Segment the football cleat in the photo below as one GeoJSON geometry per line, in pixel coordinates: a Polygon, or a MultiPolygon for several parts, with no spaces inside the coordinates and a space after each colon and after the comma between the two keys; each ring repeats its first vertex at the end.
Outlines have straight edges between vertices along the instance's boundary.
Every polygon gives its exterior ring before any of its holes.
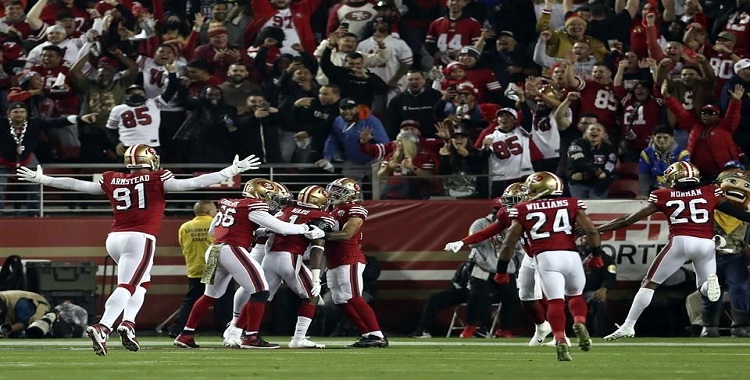
{"type": "Polygon", "coordinates": [[[581,323],[574,323],[573,326],[573,330],[576,335],[578,339],[578,345],[581,350],[585,351],[589,351],[591,347],[592,341],[588,331],[585,324],[581,323]]]}
{"type": "Polygon", "coordinates": [[[603,338],[605,341],[609,341],[616,340],[623,337],[634,337],[635,335],[634,328],[629,326],[621,325],[616,324],[617,330],[611,334],[606,336],[603,338]]]}
{"type": "Polygon", "coordinates": [[[133,323],[127,321],[123,321],[117,329],[117,331],[121,338],[122,344],[127,350],[135,352],[140,350],[140,346],[138,340],[135,334],[135,327],[133,323]]]}
{"type": "Polygon", "coordinates": [[[375,335],[370,334],[370,335],[364,336],[357,342],[355,342],[351,347],[360,348],[365,348],[374,347],[385,348],[389,346],[388,338],[384,337],[379,337],[375,335]]]}
{"type": "Polygon", "coordinates": [[[535,333],[531,340],[530,340],[528,345],[531,347],[541,346],[544,342],[545,339],[552,331],[550,324],[546,321],[541,324],[535,327],[535,333]]]}
{"type": "Polygon", "coordinates": [[[515,337],[511,331],[509,330],[497,329],[493,335],[496,338],[515,338],[515,337]]]}
{"type": "Polygon", "coordinates": [[[569,347],[567,343],[559,342],[556,345],[557,356],[557,360],[560,361],[572,361],[572,356],[571,358],[569,347]]]}
{"type": "Polygon", "coordinates": [[[92,340],[94,352],[99,356],[106,356],[107,352],[106,341],[110,333],[110,329],[103,325],[99,324],[94,325],[90,326],[85,330],[86,335],[92,340]]]}
{"type": "MultiPolygon", "coordinates": [[[[541,346],[548,347],[556,347],[557,344],[555,339],[553,339],[548,342],[542,344],[541,346]]],[[[571,346],[571,342],[569,338],[566,335],[565,340],[567,345],[570,346],[571,346]]]]}
{"type": "Polygon", "coordinates": [[[180,334],[173,342],[175,346],[182,348],[191,349],[196,349],[201,347],[195,343],[194,335],[180,334]]]}
{"type": "Polygon", "coordinates": [[[264,340],[256,334],[252,334],[254,335],[244,336],[241,341],[240,348],[245,349],[275,349],[279,348],[279,344],[270,343],[264,340]]]}
{"type": "Polygon", "coordinates": [[[701,332],[700,337],[720,337],[720,333],[718,327],[713,326],[715,327],[703,327],[701,332]]]}
{"type": "Polygon", "coordinates": [[[288,347],[293,349],[296,348],[325,348],[325,344],[320,344],[313,342],[306,338],[302,338],[304,339],[293,339],[289,342],[288,347]]]}
{"type": "Polygon", "coordinates": [[[716,274],[710,274],[707,279],[707,287],[706,296],[710,302],[714,302],[718,301],[721,296],[721,290],[718,278],[716,274]]]}
{"type": "Polygon", "coordinates": [[[432,338],[431,334],[429,332],[422,330],[418,330],[409,335],[409,337],[414,338],[432,338]]]}
{"type": "Polygon", "coordinates": [[[223,346],[233,348],[240,348],[242,337],[243,330],[237,327],[230,324],[228,325],[223,334],[223,346]]]}

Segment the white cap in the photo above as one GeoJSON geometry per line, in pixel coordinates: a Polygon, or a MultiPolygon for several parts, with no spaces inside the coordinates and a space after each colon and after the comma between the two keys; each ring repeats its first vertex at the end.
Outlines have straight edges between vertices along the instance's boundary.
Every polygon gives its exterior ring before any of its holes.
{"type": "Polygon", "coordinates": [[[742,59],[734,64],[734,72],[736,73],[743,69],[748,68],[750,68],[750,59],[744,58],[746,59],[742,59]]]}
{"type": "Polygon", "coordinates": [[[506,107],[499,109],[496,113],[496,117],[498,117],[503,112],[511,114],[515,119],[518,119],[518,114],[516,110],[512,108],[508,107],[506,107]]]}

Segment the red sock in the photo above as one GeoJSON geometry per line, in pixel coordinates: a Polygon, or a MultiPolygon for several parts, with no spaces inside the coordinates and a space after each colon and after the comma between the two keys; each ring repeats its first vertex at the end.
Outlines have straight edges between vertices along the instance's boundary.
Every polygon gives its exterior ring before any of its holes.
{"type": "Polygon", "coordinates": [[[585,324],[588,311],[588,307],[586,301],[582,295],[576,295],[568,298],[568,307],[573,318],[575,323],[580,323],[585,324]]]}
{"type": "Polygon", "coordinates": [[[215,299],[207,296],[203,294],[195,303],[192,309],[185,325],[186,328],[196,329],[198,324],[207,310],[214,305],[215,299]]]}
{"type": "Polygon", "coordinates": [[[379,324],[373,310],[367,302],[361,297],[357,296],[350,299],[348,303],[352,305],[360,317],[363,321],[366,328],[365,333],[370,332],[376,331],[380,331],[379,324]]]}
{"type": "Polygon", "coordinates": [[[316,307],[314,304],[307,302],[302,302],[298,308],[298,316],[306,317],[312,319],[314,318],[316,307]]]}
{"type": "Polygon", "coordinates": [[[242,308],[235,324],[236,327],[245,330],[246,326],[246,322],[248,317],[248,313],[247,311],[248,307],[247,302],[242,308]]]}
{"type": "Polygon", "coordinates": [[[246,304],[245,308],[247,308],[247,315],[246,324],[244,329],[247,331],[258,332],[265,310],[266,302],[257,302],[251,300],[246,304]]]}
{"type": "Polygon", "coordinates": [[[364,334],[368,332],[367,327],[355,309],[349,302],[341,304],[337,304],[337,305],[351,322],[352,322],[360,333],[360,334],[364,334]]]}
{"type": "Polygon", "coordinates": [[[553,299],[547,301],[547,319],[551,326],[555,340],[565,340],[565,326],[566,320],[563,299],[553,299]]]}
{"type": "Polygon", "coordinates": [[[525,312],[532,318],[533,322],[537,325],[542,324],[546,320],[544,308],[542,304],[538,299],[533,301],[522,301],[522,306],[525,312]]]}

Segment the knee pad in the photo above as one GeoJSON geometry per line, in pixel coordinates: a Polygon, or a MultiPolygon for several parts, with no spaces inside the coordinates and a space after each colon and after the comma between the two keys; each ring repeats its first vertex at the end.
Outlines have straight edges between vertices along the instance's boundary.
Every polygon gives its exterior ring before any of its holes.
{"type": "Polygon", "coordinates": [[[122,288],[126,290],[130,293],[131,297],[135,292],[135,287],[132,286],[132,285],[125,283],[121,284],[118,284],[118,287],[122,288]]]}
{"type": "Polygon", "coordinates": [[[146,282],[144,282],[139,285],[141,287],[145,289],[146,290],[148,290],[150,287],[150,281],[146,282]]]}
{"type": "Polygon", "coordinates": [[[270,292],[266,290],[265,291],[261,291],[251,294],[250,299],[251,302],[267,302],[270,296],[270,292]]]}

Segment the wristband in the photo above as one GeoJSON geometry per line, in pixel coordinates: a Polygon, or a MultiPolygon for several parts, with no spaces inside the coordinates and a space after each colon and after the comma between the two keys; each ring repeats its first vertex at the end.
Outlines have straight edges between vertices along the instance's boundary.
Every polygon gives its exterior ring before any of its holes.
{"type": "Polygon", "coordinates": [[[319,269],[311,269],[311,273],[313,281],[321,279],[320,278],[320,274],[321,270],[319,269]]]}
{"type": "Polygon", "coordinates": [[[598,247],[592,247],[591,250],[593,257],[600,257],[604,255],[604,252],[600,246],[598,247]]]}
{"type": "Polygon", "coordinates": [[[507,269],[510,262],[510,260],[505,260],[499,259],[496,267],[497,273],[507,273],[507,269]]]}

